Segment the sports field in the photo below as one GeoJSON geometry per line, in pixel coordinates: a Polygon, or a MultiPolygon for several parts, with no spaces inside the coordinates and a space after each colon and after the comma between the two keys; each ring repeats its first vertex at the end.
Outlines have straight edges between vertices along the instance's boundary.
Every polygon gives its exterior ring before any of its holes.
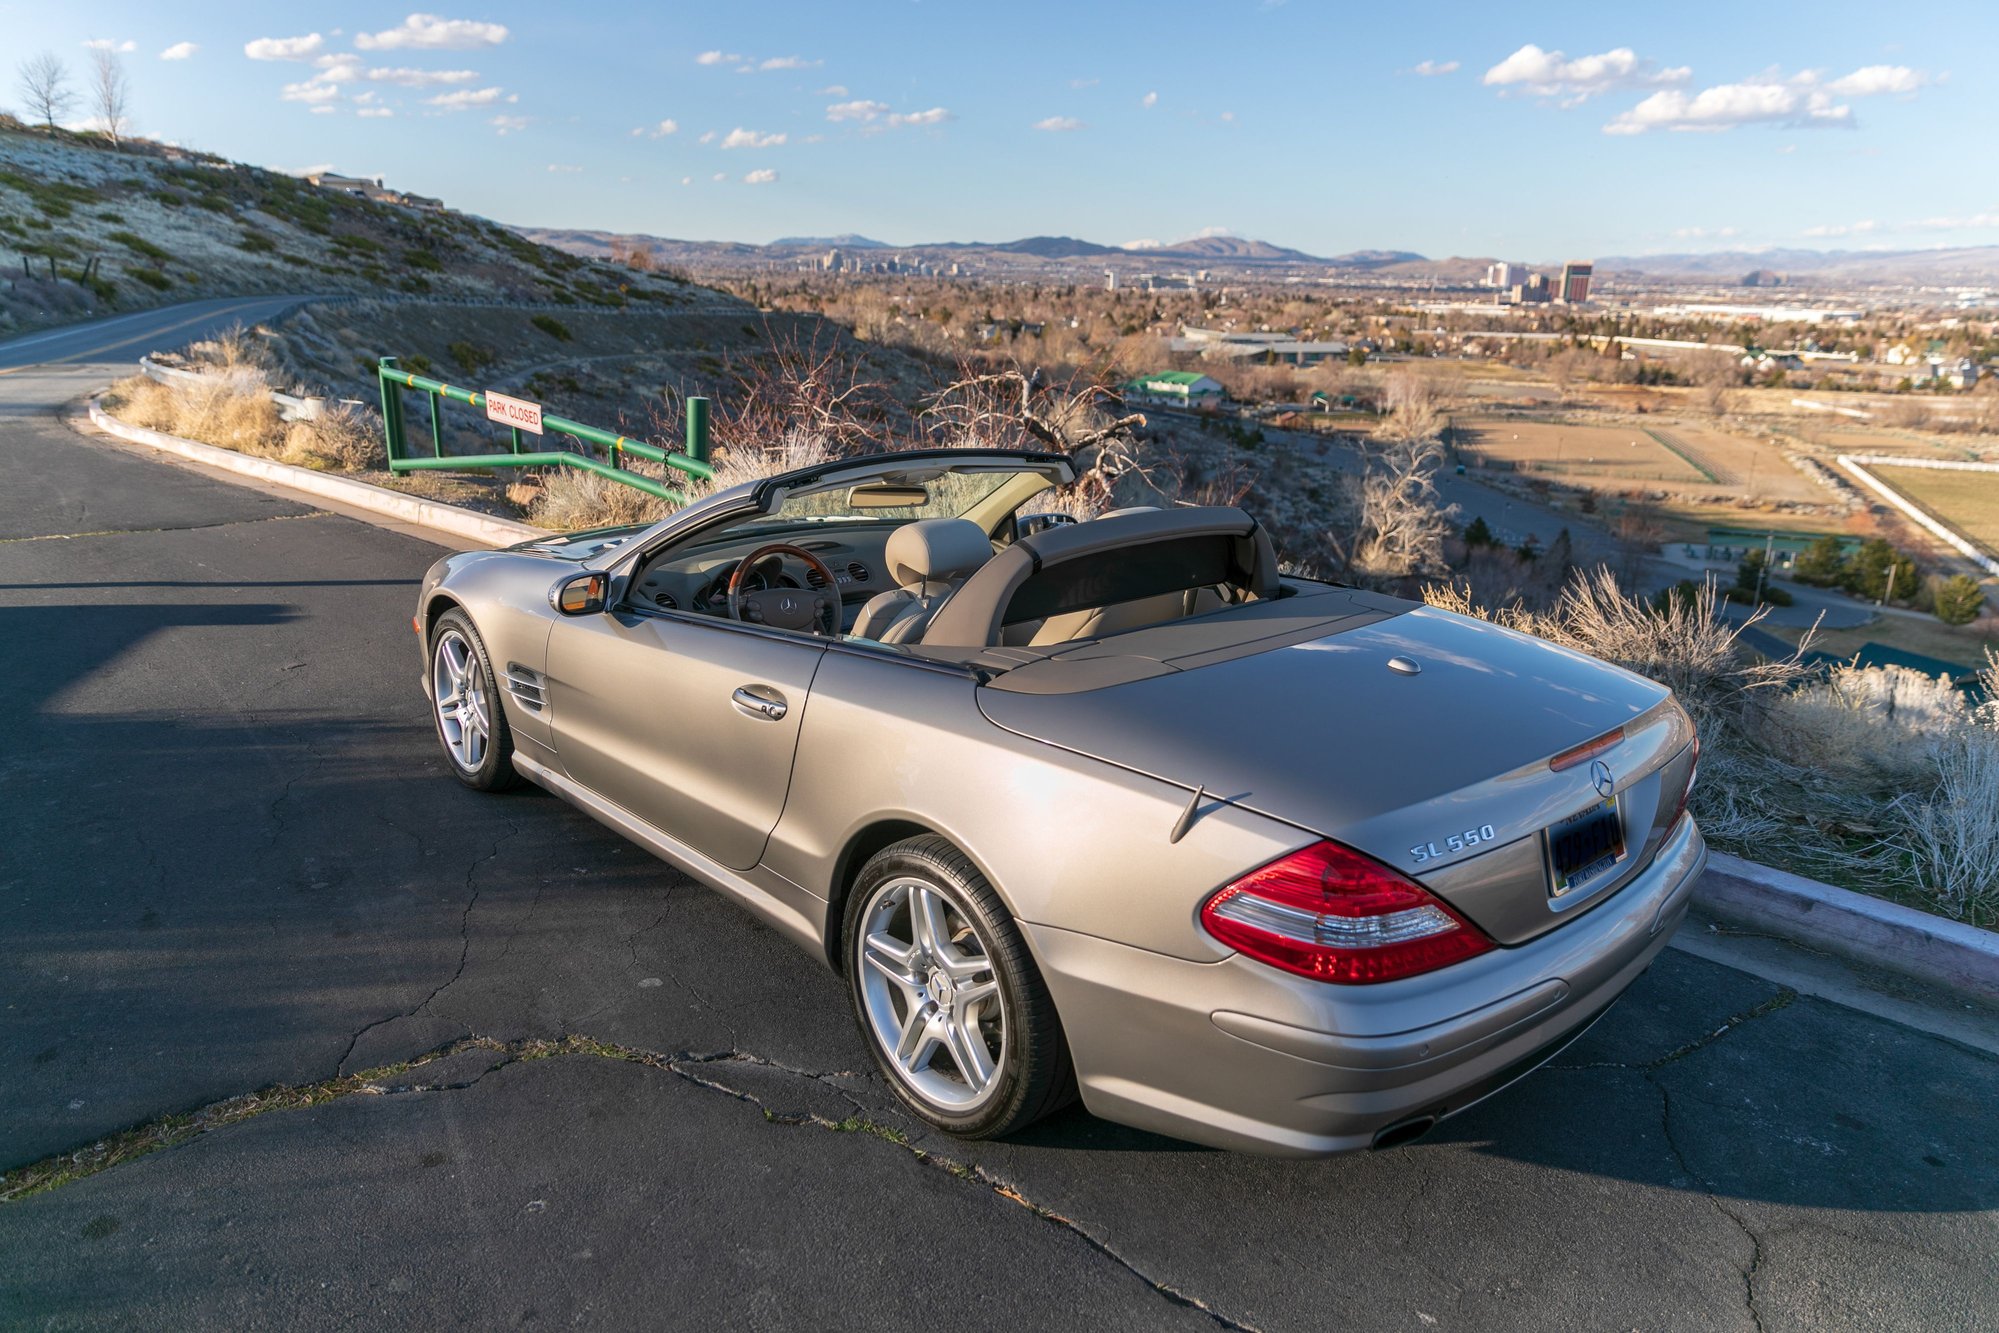
{"type": "Polygon", "coordinates": [[[1936,470],[1920,468],[1876,466],[1869,468],[1879,479],[1989,553],[1999,555],[1999,473],[1936,470]]]}
{"type": "Polygon", "coordinates": [[[1662,418],[1656,424],[1607,426],[1512,420],[1475,420],[1461,424],[1461,450],[1469,463],[1473,458],[1602,490],[1617,490],[1627,483],[1643,483],[1668,491],[1747,496],[1822,504],[1829,496],[1789,464],[1779,447],[1762,438],[1735,435],[1714,428],[1662,418]]]}
{"type": "Polygon", "coordinates": [[[1574,484],[1610,487],[1622,482],[1650,482],[1676,488],[1711,484],[1700,469],[1639,427],[1597,427],[1535,421],[1503,420],[1458,422],[1457,442],[1468,463],[1475,459],[1502,468],[1557,477],[1574,484]]]}

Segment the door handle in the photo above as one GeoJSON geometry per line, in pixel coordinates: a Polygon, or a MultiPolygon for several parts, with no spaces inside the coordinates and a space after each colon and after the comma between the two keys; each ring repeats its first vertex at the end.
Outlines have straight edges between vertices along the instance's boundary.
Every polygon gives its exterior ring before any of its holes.
{"type": "Polygon", "coordinates": [[[749,716],[772,721],[778,721],[785,717],[789,707],[783,697],[768,687],[758,686],[737,687],[732,696],[732,701],[738,710],[749,716]]]}

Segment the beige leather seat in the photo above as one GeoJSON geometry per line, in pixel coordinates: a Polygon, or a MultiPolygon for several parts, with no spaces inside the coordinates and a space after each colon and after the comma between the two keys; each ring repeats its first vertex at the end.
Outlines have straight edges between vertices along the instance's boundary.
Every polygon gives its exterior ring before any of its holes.
{"type": "Polygon", "coordinates": [[[917,640],[939,604],[993,556],[991,541],[978,525],[961,517],[915,521],[895,530],[885,546],[884,557],[890,577],[902,586],[871,598],[863,607],[852,630],[853,636],[885,643],[903,643],[917,640]]]}

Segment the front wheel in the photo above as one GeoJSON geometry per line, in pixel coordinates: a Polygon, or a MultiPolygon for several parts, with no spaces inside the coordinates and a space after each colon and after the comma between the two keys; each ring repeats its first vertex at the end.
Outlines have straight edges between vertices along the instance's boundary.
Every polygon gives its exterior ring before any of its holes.
{"type": "Polygon", "coordinates": [[[504,790],[517,782],[511,733],[495,684],[495,676],[482,641],[465,612],[454,608],[440,616],[432,632],[429,679],[433,717],[438,738],[455,775],[468,786],[484,791],[504,790]]]}
{"type": "Polygon", "coordinates": [[[1075,1094],[1070,1058],[1051,998],[1012,919],[987,881],[959,850],[933,835],[892,845],[867,862],[849,899],[844,931],[846,972],[855,1013],[875,1060],[903,1101],[927,1122],[961,1137],[990,1138],[1014,1132],[1065,1104],[1075,1094]]]}

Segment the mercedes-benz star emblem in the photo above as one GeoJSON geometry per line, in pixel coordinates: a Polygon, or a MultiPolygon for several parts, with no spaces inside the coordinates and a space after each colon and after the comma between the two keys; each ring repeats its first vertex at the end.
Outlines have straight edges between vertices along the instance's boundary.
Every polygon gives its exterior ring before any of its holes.
{"type": "Polygon", "coordinates": [[[1608,765],[1599,759],[1591,763],[1591,777],[1595,790],[1601,798],[1608,800],[1613,796],[1615,787],[1613,774],[1608,765]]]}

